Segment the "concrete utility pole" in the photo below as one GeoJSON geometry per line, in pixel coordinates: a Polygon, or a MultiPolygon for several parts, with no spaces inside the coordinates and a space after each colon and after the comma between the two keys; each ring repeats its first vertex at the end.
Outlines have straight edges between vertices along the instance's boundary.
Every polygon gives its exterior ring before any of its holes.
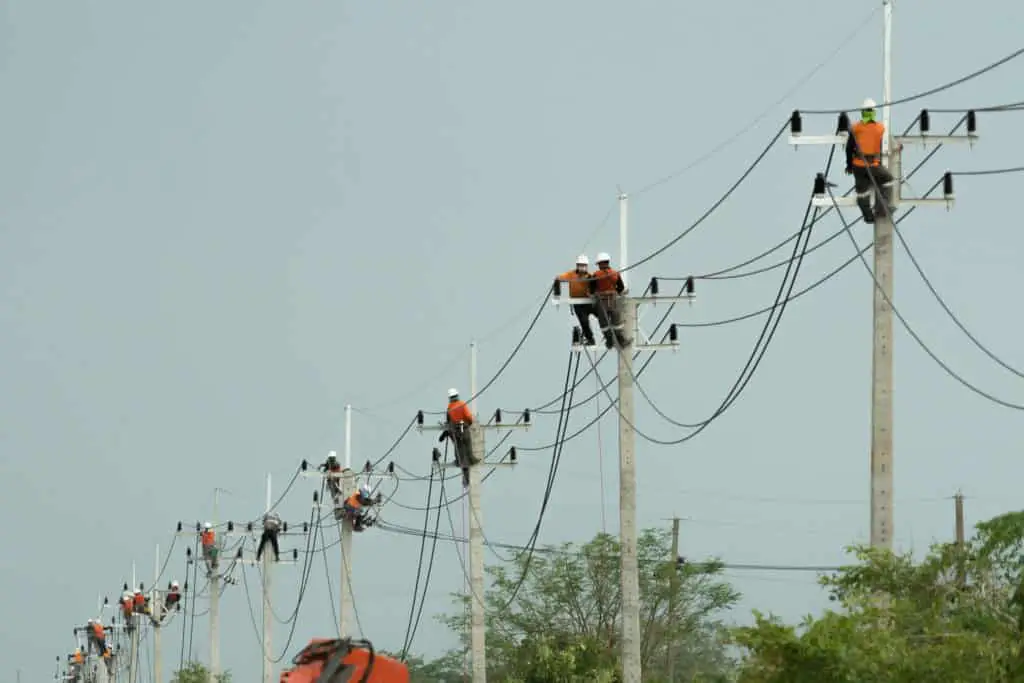
{"type": "Polygon", "coordinates": [[[215,680],[221,672],[219,647],[220,605],[221,577],[219,573],[219,568],[221,560],[221,552],[224,548],[223,534],[217,530],[218,522],[219,496],[221,492],[230,493],[227,489],[215,488],[214,493],[214,508],[212,525],[215,531],[215,543],[216,553],[210,567],[209,582],[210,587],[209,638],[210,668],[211,680],[215,680]]]}
{"type": "Polygon", "coordinates": [[[669,683],[675,683],[675,662],[676,654],[674,645],[676,641],[677,635],[675,631],[676,617],[675,611],[676,607],[676,598],[678,591],[678,570],[680,519],[675,516],[672,520],[672,537],[670,555],[670,589],[668,613],[668,620],[670,631],[667,647],[667,670],[669,683]]]}
{"type": "MultiPolygon", "coordinates": [[[[683,294],[676,296],[660,296],[657,278],[652,278],[650,285],[651,297],[630,297],[628,288],[619,298],[623,330],[628,342],[618,350],[618,385],[620,492],[619,496],[622,636],[622,663],[623,683],[641,683],[641,645],[639,575],[637,551],[636,474],[635,449],[635,421],[633,353],[679,348],[676,325],[670,325],[668,333],[668,343],[653,343],[643,335],[637,320],[637,310],[640,304],[667,302],[692,301],[694,297],[693,278],[688,278],[683,294]]],[[[628,218],[628,195],[621,192],[618,197],[620,216],[620,256],[619,271],[627,270],[628,218]]],[[[556,280],[553,289],[553,304],[594,304],[591,298],[560,297],[561,284],[556,280]]],[[[598,348],[579,345],[580,334],[574,330],[571,351],[582,353],[598,348]]],[[[628,281],[623,274],[624,285],[628,281]]]]}
{"type": "MultiPolygon", "coordinates": [[[[870,476],[871,506],[871,546],[891,549],[894,535],[893,376],[893,247],[894,225],[892,215],[880,207],[875,210],[874,227],[874,266],[871,445],[870,476]]],[[[920,131],[918,135],[904,136],[893,135],[891,128],[892,77],[891,58],[892,30],[892,0],[883,0],[883,102],[878,104],[883,110],[883,121],[886,133],[883,137],[882,159],[896,180],[892,194],[893,204],[919,206],[940,204],[950,208],[954,201],[952,175],[947,172],[943,178],[943,198],[901,198],[902,149],[905,143],[928,145],[970,142],[978,140],[974,111],[967,113],[967,135],[931,135],[929,113],[923,109],[917,121],[920,131]]],[[[849,121],[846,113],[840,114],[836,134],[803,136],[800,114],[795,110],[791,120],[790,145],[845,145],[848,137],[849,121]]],[[[826,179],[820,173],[814,183],[813,206],[821,208],[856,206],[855,196],[834,197],[826,192],[826,179]]]]}
{"type": "Polygon", "coordinates": [[[129,648],[129,683],[137,683],[138,679],[139,639],[139,633],[141,625],[138,615],[133,612],[129,617],[129,639],[130,643],[129,648]]]}
{"type": "Polygon", "coordinates": [[[152,587],[151,608],[151,619],[153,626],[153,643],[154,647],[153,672],[153,683],[162,683],[161,626],[163,615],[161,592],[158,586],[160,578],[160,550],[158,544],[155,551],[154,582],[152,587]]]}
{"type": "Polygon", "coordinates": [[[958,491],[954,496],[955,504],[955,533],[957,550],[959,551],[958,564],[958,583],[962,588],[966,583],[966,572],[964,564],[964,559],[965,538],[963,497],[962,492],[958,491]]]}
{"type": "MultiPolygon", "coordinates": [[[[353,524],[347,516],[341,522],[340,530],[341,550],[341,558],[340,569],[341,574],[339,624],[339,631],[340,637],[345,638],[351,635],[351,620],[354,610],[354,598],[352,588],[352,558],[353,524]]],[[[341,485],[343,501],[353,494],[356,485],[354,472],[352,470],[352,451],[351,447],[352,433],[352,405],[345,405],[345,460],[341,485]]]]}
{"type": "MultiPolygon", "coordinates": [[[[492,423],[483,424],[476,412],[477,374],[477,346],[475,341],[470,343],[470,392],[467,404],[474,416],[474,422],[469,428],[474,464],[468,468],[468,497],[470,513],[469,532],[469,572],[470,576],[469,597],[471,612],[471,655],[473,683],[485,683],[487,674],[486,663],[486,613],[484,575],[484,536],[482,527],[481,484],[482,478],[479,467],[515,466],[517,462],[514,446],[508,453],[508,460],[486,462],[485,431],[530,427],[529,411],[525,411],[518,422],[511,424],[502,424],[500,410],[495,412],[492,423]]],[[[438,426],[424,426],[424,413],[420,410],[417,415],[417,427],[420,431],[431,430],[442,431],[448,428],[444,421],[438,426]]],[[[442,463],[439,449],[434,449],[434,466],[458,468],[458,462],[442,463]]],[[[451,441],[456,442],[455,434],[451,434],[451,441]]]]}

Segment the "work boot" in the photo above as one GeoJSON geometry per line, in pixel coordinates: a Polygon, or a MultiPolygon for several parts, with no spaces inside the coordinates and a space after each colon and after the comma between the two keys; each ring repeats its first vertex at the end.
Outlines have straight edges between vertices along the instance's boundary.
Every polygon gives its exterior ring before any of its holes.
{"type": "Polygon", "coordinates": [[[469,468],[462,468],[463,480],[463,484],[464,488],[468,488],[470,484],[469,477],[469,468]]]}
{"type": "Polygon", "coordinates": [[[611,332],[604,332],[604,339],[605,345],[607,349],[612,349],[614,346],[614,340],[613,336],[611,332]]]}

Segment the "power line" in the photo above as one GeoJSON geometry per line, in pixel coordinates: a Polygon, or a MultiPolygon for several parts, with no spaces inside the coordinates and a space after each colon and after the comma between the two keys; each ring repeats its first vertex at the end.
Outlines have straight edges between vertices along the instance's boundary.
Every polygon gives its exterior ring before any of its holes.
{"type": "MultiPolygon", "coordinates": [[[[957,79],[927,90],[919,92],[913,95],[878,104],[878,108],[889,107],[918,100],[931,95],[948,90],[983,75],[1024,54],[1024,48],[1020,48],[999,60],[957,79]]],[[[860,105],[843,109],[799,110],[805,114],[837,114],[860,110],[860,105]]],[[[967,110],[943,110],[948,111],[962,112],[967,110]]]]}

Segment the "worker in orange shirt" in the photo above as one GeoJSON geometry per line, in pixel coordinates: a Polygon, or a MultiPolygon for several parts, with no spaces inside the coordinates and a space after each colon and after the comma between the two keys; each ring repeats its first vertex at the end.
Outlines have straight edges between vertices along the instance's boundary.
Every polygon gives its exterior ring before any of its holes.
{"type": "Polygon", "coordinates": [[[102,655],[108,673],[108,677],[113,678],[115,674],[115,667],[112,649],[110,645],[106,645],[102,655]]]}
{"type": "Polygon", "coordinates": [[[846,173],[854,176],[856,199],[863,216],[865,223],[873,223],[875,216],[884,216],[887,206],[890,216],[895,210],[892,194],[895,181],[891,173],[881,162],[884,138],[886,131],[884,124],[876,120],[875,101],[869,98],[862,103],[861,120],[851,125],[845,150],[846,162],[846,173]],[[876,199],[875,210],[872,214],[870,200],[877,184],[880,194],[876,199]]]}
{"type": "Polygon", "coordinates": [[[217,556],[216,535],[211,523],[207,522],[204,525],[201,535],[201,541],[203,556],[211,570],[216,567],[217,561],[217,556]]]}
{"type": "Polygon", "coordinates": [[[373,520],[368,516],[366,508],[380,502],[380,495],[376,501],[372,496],[372,492],[368,486],[364,484],[354,493],[345,500],[343,509],[345,514],[353,526],[353,531],[360,532],[373,525],[373,520]]]}
{"type": "Polygon", "coordinates": [[[139,588],[134,591],[132,602],[133,602],[133,611],[139,614],[143,614],[147,613],[147,599],[139,588]]]}
{"type": "Polygon", "coordinates": [[[106,648],[105,630],[100,620],[96,619],[97,620],[90,620],[90,627],[89,640],[95,645],[97,653],[98,654],[102,655],[106,648]]]}
{"type": "MultiPolygon", "coordinates": [[[[568,282],[569,296],[573,298],[586,299],[590,298],[589,285],[590,273],[588,272],[589,260],[585,253],[577,257],[575,269],[559,275],[556,279],[561,282],[568,282]]],[[[591,315],[597,315],[593,303],[584,303],[582,304],[573,304],[572,309],[579,323],[583,343],[588,346],[592,346],[596,344],[589,320],[591,315]]]]}
{"type": "Polygon", "coordinates": [[[625,294],[625,285],[619,273],[610,267],[610,256],[606,253],[601,253],[596,257],[598,270],[593,273],[589,282],[590,290],[595,300],[595,312],[600,323],[606,347],[611,349],[616,341],[621,349],[630,343],[623,330],[620,295],[625,294]]]}
{"type": "Polygon", "coordinates": [[[125,592],[119,601],[123,617],[126,623],[130,625],[131,621],[130,618],[133,612],[133,595],[129,592],[125,592]]]}
{"type": "Polygon", "coordinates": [[[339,499],[342,495],[340,478],[336,476],[342,472],[342,468],[336,457],[332,453],[327,459],[318,469],[327,475],[327,485],[337,506],[339,499]]]}
{"type": "Polygon", "coordinates": [[[454,442],[456,461],[462,469],[464,486],[469,486],[469,467],[478,463],[473,451],[471,428],[475,421],[472,413],[465,402],[460,399],[457,389],[451,388],[448,392],[448,404],[446,412],[446,427],[442,432],[439,438],[439,443],[450,437],[454,442]]]}
{"type": "Polygon", "coordinates": [[[69,677],[71,681],[76,682],[80,680],[81,671],[84,663],[84,656],[80,648],[76,648],[72,655],[69,656],[69,677]]]}
{"type": "Polygon", "coordinates": [[[170,583],[168,590],[166,594],[164,603],[167,613],[173,609],[180,610],[181,593],[179,583],[175,580],[170,583]]]}

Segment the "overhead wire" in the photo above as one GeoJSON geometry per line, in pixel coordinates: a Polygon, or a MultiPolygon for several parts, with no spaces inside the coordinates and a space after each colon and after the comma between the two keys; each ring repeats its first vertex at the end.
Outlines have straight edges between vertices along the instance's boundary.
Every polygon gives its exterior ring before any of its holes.
{"type": "MultiPolygon", "coordinates": [[[[413,619],[413,610],[410,610],[410,620],[402,650],[401,660],[406,661],[407,656],[412,647],[422,616],[433,570],[437,544],[436,536],[439,530],[441,515],[441,510],[437,509],[435,517],[434,536],[432,542],[424,585],[419,602],[419,607],[413,619]]],[[[416,591],[418,587],[420,571],[422,566],[423,544],[421,544],[420,561],[420,567],[417,571],[417,588],[414,588],[412,605],[415,609],[416,602],[416,591]]],[[[439,482],[439,498],[444,497],[444,482],[443,477],[439,482]]],[[[424,533],[426,533],[429,522],[429,510],[425,515],[424,533]]],[[[429,508],[430,492],[428,492],[427,500],[429,508]]]]}
{"type": "MultiPolygon", "coordinates": [[[[966,75],[933,88],[919,92],[909,96],[890,101],[877,104],[877,108],[889,107],[912,102],[953,88],[987,73],[1015,59],[1024,54],[1024,48],[1019,48],[1013,52],[985,66],[966,75]]],[[[860,110],[860,105],[843,109],[801,109],[800,112],[806,114],[837,114],[860,110]]],[[[962,112],[968,110],[944,110],[962,112]]]]}

